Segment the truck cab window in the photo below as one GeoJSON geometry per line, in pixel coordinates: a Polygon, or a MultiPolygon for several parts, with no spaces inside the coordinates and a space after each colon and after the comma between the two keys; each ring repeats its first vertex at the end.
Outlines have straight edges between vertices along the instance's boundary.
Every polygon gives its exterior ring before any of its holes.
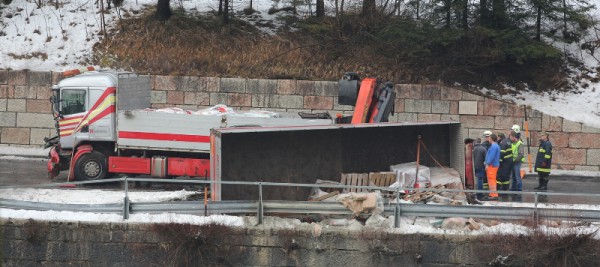
{"type": "Polygon", "coordinates": [[[86,94],[86,90],[63,90],[61,93],[61,107],[62,115],[67,115],[84,112],[86,111],[85,104],[86,94]]]}

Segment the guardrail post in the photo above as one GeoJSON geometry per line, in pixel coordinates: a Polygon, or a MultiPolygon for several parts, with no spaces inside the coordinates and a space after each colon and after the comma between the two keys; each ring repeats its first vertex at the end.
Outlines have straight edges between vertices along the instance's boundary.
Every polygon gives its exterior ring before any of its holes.
{"type": "Polygon", "coordinates": [[[263,224],[263,209],[262,184],[263,183],[259,182],[259,197],[258,208],[257,212],[258,224],[263,224]]]}
{"type": "Polygon", "coordinates": [[[533,224],[534,228],[538,228],[539,217],[538,208],[538,192],[535,192],[534,197],[534,209],[533,220],[533,224]]]}
{"type": "Polygon", "coordinates": [[[399,205],[400,199],[399,191],[399,187],[397,187],[396,190],[396,204],[394,212],[394,226],[395,228],[399,228],[400,224],[400,209],[399,205]]]}
{"type": "Polygon", "coordinates": [[[125,192],[124,202],[123,219],[127,219],[129,218],[130,208],[130,202],[128,196],[128,186],[127,175],[124,180],[125,184],[124,186],[125,192]]]}

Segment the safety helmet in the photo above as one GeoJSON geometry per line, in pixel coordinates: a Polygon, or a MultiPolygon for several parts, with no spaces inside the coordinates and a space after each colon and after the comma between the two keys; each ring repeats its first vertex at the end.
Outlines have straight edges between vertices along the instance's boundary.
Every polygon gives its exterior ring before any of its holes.
{"type": "Polygon", "coordinates": [[[484,131],[483,136],[486,137],[490,136],[492,133],[493,132],[489,130],[485,130],[487,131],[484,131]]]}
{"type": "Polygon", "coordinates": [[[520,126],[516,124],[514,125],[513,125],[511,129],[516,133],[519,133],[520,131],[520,126]]]}

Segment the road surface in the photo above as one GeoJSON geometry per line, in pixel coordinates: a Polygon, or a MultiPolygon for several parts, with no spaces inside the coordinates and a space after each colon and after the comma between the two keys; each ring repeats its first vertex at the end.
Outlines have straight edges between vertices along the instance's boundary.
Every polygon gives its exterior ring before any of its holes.
{"type": "MultiPolygon", "coordinates": [[[[31,186],[56,182],[66,182],[66,172],[62,172],[59,176],[51,180],[47,178],[46,164],[46,160],[42,159],[8,159],[0,157],[0,186],[13,186],[17,185],[24,186],[31,186]]],[[[540,202],[555,203],[586,204],[600,204],[600,177],[590,177],[566,176],[560,177],[552,176],[548,186],[549,188],[548,192],[573,193],[587,193],[598,194],[598,197],[555,196],[540,196],[540,202]]],[[[523,187],[524,191],[535,191],[533,188],[537,186],[537,177],[528,176],[524,181],[523,187]]],[[[524,196],[520,201],[527,202],[533,202],[533,196],[524,196]]],[[[116,188],[120,188],[120,184],[108,185],[116,188]]],[[[515,199],[510,198],[508,199],[502,199],[499,201],[511,201],[515,199]]]]}

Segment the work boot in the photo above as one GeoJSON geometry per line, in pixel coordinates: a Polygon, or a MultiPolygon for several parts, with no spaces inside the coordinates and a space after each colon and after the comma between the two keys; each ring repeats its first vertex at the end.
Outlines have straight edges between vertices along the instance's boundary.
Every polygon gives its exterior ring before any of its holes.
{"type": "Polygon", "coordinates": [[[543,180],[542,182],[542,186],[537,190],[546,191],[547,189],[548,180],[543,180]]]}
{"type": "Polygon", "coordinates": [[[533,189],[538,190],[542,187],[543,179],[543,178],[538,177],[538,186],[533,189]]]}

